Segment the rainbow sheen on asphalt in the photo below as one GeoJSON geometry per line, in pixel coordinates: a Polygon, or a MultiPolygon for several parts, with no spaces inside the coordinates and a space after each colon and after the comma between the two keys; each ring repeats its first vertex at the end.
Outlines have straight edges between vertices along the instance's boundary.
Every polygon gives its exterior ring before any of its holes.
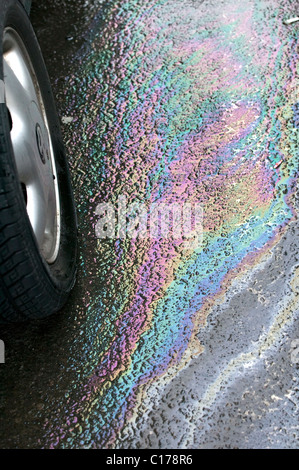
{"type": "MultiPolygon", "coordinates": [[[[197,337],[198,330],[204,325],[214,304],[230,292],[232,282],[253,271],[277,244],[294,218],[294,196],[298,165],[298,97],[296,93],[297,29],[283,25],[283,2],[226,1],[224,7],[215,2],[182,2],[174,0],[145,2],[132,0],[128,2],[109,2],[103,11],[105,23],[96,18],[90,26],[91,45],[82,49],[77,59],[78,68],[69,79],[65,96],[69,115],[73,120],[67,137],[82,236],[81,272],[84,294],[84,309],[78,307],[76,314],[82,326],[70,349],[69,367],[73,369],[75,376],[60,404],[61,416],[48,419],[44,427],[45,447],[73,447],[78,440],[85,447],[109,448],[120,444],[122,430],[127,422],[137,422],[139,405],[150,393],[150,386],[166,374],[175,375],[205,349],[197,337]],[[186,251],[179,239],[117,239],[97,240],[95,236],[96,207],[101,201],[116,204],[120,195],[125,195],[130,203],[201,203],[203,208],[203,241],[201,246],[186,251]]],[[[277,336],[293,317],[294,307],[286,320],[279,323],[277,336]]],[[[269,335],[267,344],[258,350],[263,351],[274,344],[269,335]]],[[[192,447],[192,435],[183,443],[192,447]]],[[[281,312],[272,318],[274,324],[281,312]]]]}

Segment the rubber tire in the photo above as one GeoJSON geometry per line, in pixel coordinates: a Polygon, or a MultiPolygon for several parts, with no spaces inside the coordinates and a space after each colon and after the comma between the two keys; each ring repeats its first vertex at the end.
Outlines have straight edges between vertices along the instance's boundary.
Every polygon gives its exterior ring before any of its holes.
{"type": "MultiPolygon", "coordinates": [[[[68,165],[62,140],[59,123],[48,76],[39,46],[28,16],[23,6],[16,0],[0,0],[1,11],[0,26],[0,37],[3,37],[4,28],[10,26],[19,34],[29,54],[40,88],[46,111],[55,157],[61,208],[61,235],[59,251],[56,261],[50,265],[46,262],[40,254],[30,222],[27,215],[26,206],[16,167],[10,135],[10,121],[6,104],[0,104],[0,319],[1,323],[43,318],[59,310],[64,305],[75,282],[77,254],[77,223],[68,165]]],[[[3,80],[3,54],[1,46],[0,79],[3,80]]]]}

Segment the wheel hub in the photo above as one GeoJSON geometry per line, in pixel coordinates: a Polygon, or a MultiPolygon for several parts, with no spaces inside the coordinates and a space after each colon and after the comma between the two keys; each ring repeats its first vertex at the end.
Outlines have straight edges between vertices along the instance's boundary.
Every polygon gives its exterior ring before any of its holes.
{"type": "Polygon", "coordinates": [[[11,27],[4,29],[3,44],[5,100],[11,116],[12,123],[11,138],[19,177],[21,185],[26,194],[26,204],[28,216],[39,248],[42,255],[49,264],[54,263],[58,254],[60,242],[60,203],[55,160],[49,128],[44,105],[37,79],[30,58],[20,37],[11,27]]]}

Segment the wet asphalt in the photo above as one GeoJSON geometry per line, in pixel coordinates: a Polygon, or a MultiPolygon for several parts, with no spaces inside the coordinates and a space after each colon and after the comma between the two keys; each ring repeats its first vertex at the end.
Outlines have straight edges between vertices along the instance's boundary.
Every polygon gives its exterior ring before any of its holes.
{"type": "Polygon", "coordinates": [[[6,363],[0,366],[0,448],[108,448],[113,449],[298,448],[298,374],[299,364],[298,283],[298,235],[296,189],[298,165],[298,100],[296,74],[298,55],[298,24],[285,26],[284,19],[296,16],[294,1],[228,1],[173,0],[81,1],[33,1],[31,18],[42,48],[55,95],[72,176],[78,216],[80,249],[77,283],[64,310],[47,319],[27,324],[1,327],[0,338],[5,341],[6,363]],[[158,238],[97,238],[98,203],[110,203],[116,209],[120,196],[152,208],[151,203],[203,205],[203,238],[201,246],[186,247],[181,240],[158,238]]]}

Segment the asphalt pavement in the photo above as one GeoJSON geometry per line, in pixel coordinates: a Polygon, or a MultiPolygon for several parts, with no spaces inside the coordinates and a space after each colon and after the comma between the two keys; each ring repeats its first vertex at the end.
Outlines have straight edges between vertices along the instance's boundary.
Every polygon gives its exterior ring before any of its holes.
{"type": "MultiPolygon", "coordinates": [[[[33,2],[31,18],[43,51],[53,87],[70,164],[78,216],[80,250],[78,280],[65,309],[52,317],[33,323],[1,327],[0,338],[5,342],[5,364],[0,364],[0,448],[198,449],[211,448],[298,448],[298,380],[299,358],[298,290],[298,234],[296,188],[298,173],[298,23],[286,24],[286,20],[297,16],[296,3],[290,0],[225,0],[219,1],[185,0],[45,1],[33,2]],[[157,206],[185,210],[201,207],[201,237],[191,242],[188,233],[173,234],[152,233],[148,222],[157,206]]],[[[194,230],[195,216],[189,220],[194,230]]]]}

